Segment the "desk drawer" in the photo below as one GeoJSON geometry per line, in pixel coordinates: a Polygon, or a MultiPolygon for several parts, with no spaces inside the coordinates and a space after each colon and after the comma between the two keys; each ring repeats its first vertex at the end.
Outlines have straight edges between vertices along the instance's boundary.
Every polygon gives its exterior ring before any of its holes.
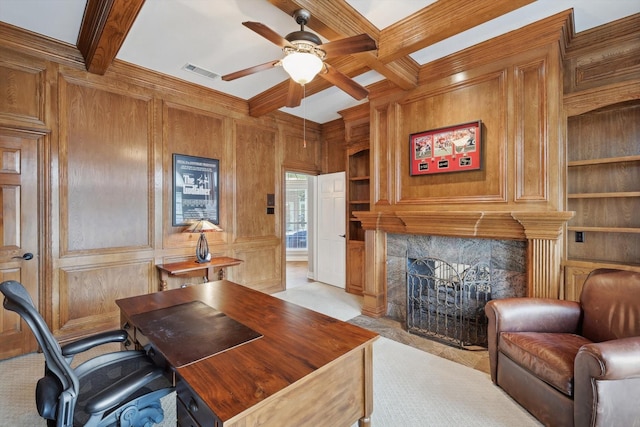
{"type": "Polygon", "coordinates": [[[191,415],[180,399],[176,399],[177,415],[177,427],[201,427],[199,423],[193,419],[191,415]]]}
{"type": "Polygon", "coordinates": [[[142,334],[138,328],[135,333],[137,343],[146,353],[153,361],[155,365],[161,368],[166,371],[171,371],[171,367],[160,351],[158,351],[145,335],[142,334]]]}
{"type": "Polygon", "coordinates": [[[125,350],[133,350],[137,349],[136,347],[135,328],[131,326],[130,321],[125,317],[121,315],[121,328],[127,332],[129,339],[121,345],[125,350]]]}
{"type": "Polygon", "coordinates": [[[189,426],[188,422],[195,421],[195,427],[222,427],[222,423],[211,410],[189,386],[178,376],[176,376],[177,407],[178,415],[178,422],[180,426],[189,426]]]}

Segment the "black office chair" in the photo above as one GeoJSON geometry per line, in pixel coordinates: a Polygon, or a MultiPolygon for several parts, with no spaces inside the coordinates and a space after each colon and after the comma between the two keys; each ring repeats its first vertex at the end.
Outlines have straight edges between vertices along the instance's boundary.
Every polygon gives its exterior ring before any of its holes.
{"type": "Polygon", "coordinates": [[[36,404],[39,414],[46,419],[48,427],[95,426],[148,427],[163,420],[164,415],[159,399],[174,390],[170,382],[163,376],[162,369],[155,366],[143,351],[120,351],[101,355],[72,368],[71,361],[75,355],[99,345],[112,342],[124,342],[129,338],[124,330],[106,332],[82,339],[61,347],[36,309],[29,294],[21,284],[15,281],[6,281],[0,284],[0,291],[5,297],[3,307],[19,314],[32,330],[45,356],[45,374],[36,385],[36,404]]]}

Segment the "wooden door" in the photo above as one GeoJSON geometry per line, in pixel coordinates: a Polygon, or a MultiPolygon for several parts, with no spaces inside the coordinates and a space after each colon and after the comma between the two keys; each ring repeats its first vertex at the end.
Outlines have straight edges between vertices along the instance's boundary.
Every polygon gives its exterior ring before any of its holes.
{"type": "Polygon", "coordinates": [[[346,210],[345,187],[345,172],[318,175],[318,193],[317,240],[318,256],[317,277],[318,281],[345,289],[346,263],[345,214],[346,210]]]}
{"type": "MultiPolygon", "coordinates": [[[[12,279],[23,284],[29,292],[34,302],[38,306],[39,297],[38,270],[39,259],[38,244],[38,193],[37,140],[31,136],[9,131],[0,130],[0,194],[2,202],[0,213],[0,282],[12,279]]],[[[37,350],[37,344],[30,329],[16,313],[8,311],[2,308],[0,314],[0,360],[37,350]]],[[[4,299],[0,293],[0,299],[4,299]]]]}

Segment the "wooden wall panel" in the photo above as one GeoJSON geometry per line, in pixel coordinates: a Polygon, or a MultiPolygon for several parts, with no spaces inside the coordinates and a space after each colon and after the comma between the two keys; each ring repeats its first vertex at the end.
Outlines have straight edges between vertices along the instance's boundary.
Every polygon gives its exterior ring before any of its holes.
{"type": "Polygon", "coordinates": [[[92,330],[108,329],[118,327],[119,321],[119,310],[114,300],[147,293],[157,289],[157,275],[155,267],[151,261],[143,261],[135,263],[122,263],[117,265],[69,267],[61,269],[59,273],[60,288],[57,303],[58,318],[56,323],[60,325],[59,333],[63,333],[66,338],[84,334],[92,330]]]}
{"type": "Polygon", "coordinates": [[[515,67],[515,94],[514,98],[516,106],[514,116],[516,124],[515,147],[515,170],[516,180],[515,201],[543,201],[547,199],[547,156],[548,144],[546,131],[548,122],[545,72],[546,64],[544,60],[539,60],[532,63],[515,67]]]}
{"type": "Polygon", "coordinates": [[[163,191],[164,197],[163,210],[166,214],[163,230],[163,248],[195,248],[197,235],[182,233],[184,226],[172,227],[173,192],[173,154],[183,154],[200,157],[218,159],[220,171],[219,200],[220,227],[227,231],[223,233],[209,233],[207,238],[211,247],[226,241],[227,233],[231,226],[225,207],[230,204],[232,200],[224,185],[230,178],[229,174],[232,169],[231,160],[227,153],[227,139],[225,131],[225,121],[222,116],[202,110],[164,101],[163,106],[163,179],[166,184],[163,191]]]}
{"type": "Polygon", "coordinates": [[[395,181],[392,171],[395,163],[395,150],[390,128],[395,129],[395,126],[389,122],[389,109],[393,107],[387,104],[375,107],[372,116],[372,128],[375,129],[372,133],[372,139],[375,139],[375,145],[378,149],[373,153],[372,160],[373,166],[372,170],[380,172],[373,175],[372,180],[373,198],[372,200],[374,204],[389,204],[393,197],[394,192],[392,186],[395,181]]]}
{"type": "Polygon", "coordinates": [[[332,173],[345,171],[346,164],[345,161],[346,156],[345,149],[345,125],[343,119],[338,119],[331,122],[326,123],[322,125],[322,162],[321,173],[332,173]]]}
{"type": "MultiPolygon", "coordinates": [[[[601,268],[608,268],[619,269],[621,268],[620,264],[614,263],[569,260],[565,261],[564,270],[564,299],[575,301],[578,301],[584,284],[588,276],[594,269],[601,268]]],[[[640,266],[627,266],[621,267],[626,270],[640,272],[640,266]]]]}
{"type": "Polygon", "coordinates": [[[279,130],[279,134],[283,144],[282,150],[283,156],[283,166],[288,170],[293,170],[315,174],[321,172],[322,146],[319,125],[308,122],[301,128],[290,123],[282,123],[279,130]]]}
{"type": "Polygon", "coordinates": [[[45,61],[34,60],[18,62],[11,59],[13,55],[9,52],[0,49],[0,122],[7,121],[18,121],[28,125],[44,125],[45,99],[46,65],[45,61]]]}
{"type": "Polygon", "coordinates": [[[151,134],[152,108],[150,100],[102,88],[85,86],[71,81],[62,80],[61,95],[64,114],[60,124],[61,130],[60,150],[62,154],[60,161],[62,254],[103,250],[109,248],[138,248],[151,246],[151,235],[153,188],[151,168],[153,151],[151,134]]]}
{"type": "Polygon", "coordinates": [[[441,87],[436,91],[428,92],[400,104],[397,133],[394,138],[395,170],[389,171],[396,174],[398,192],[393,203],[411,205],[420,204],[471,201],[497,202],[506,200],[506,195],[504,190],[507,177],[504,161],[507,148],[507,91],[506,70],[486,74],[459,84],[441,87]],[[409,145],[408,136],[413,133],[477,120],[483,120],[483,157],[481,170],[420,176],[409,176],[409,145]]]}
{"type": "MultiPolygon", "coordinates": [[[[220,222],[225,232],[207,235],[212,255],[239,257],[244,263],[226,271],[230,280],[271,292],[284,286],[281,208],[277,205],[275,215],[266,215],[266,194],[275,193],[279,201],[283,183],[282,174],[285,163],[299,170],[317,174],[325,164],[344,170],[344,138],[338,136],[337,151],[322,144],[322,125],[306,122],[307,148],[302,147],[303,120],[277,111],[259,118],[249,117],[248,103],[203,87],[115,60],[103,77],[86,72],[76,49],[0,24],[0,50],[0,127],[14,131],[25,131],[45,137],[37,164],[42,194],[38,194],[44,227],[38,231],[43,250],[35,269],[41,278],[39,307],[58,338],[64,341],[118,325],[117,312],[107,303],[124,296],[156,291],[159,282],[155,264],[193,258],[197,235],[182,232],[184,227],[172,227],[172,153],[220,159],[220,222]]],[[[335,136],[344,130],[335,128],[335,136]]]]}
{"type": "Polygon", "coordinates": [[[267,215],[266,210],[266,200],[267,194],[280,193],[276,187],[276,130],[268,129],[241,123],[236,123],[235,166],[234,174],[235,178],[235,201],[234,205],[236,238],[237,242],[276,236],[276,215],[267,215]]]}
{"type": "Polygon", "coordinates": [[[604,92],[611,92],[610,88],[620,83],[637,81],[640,70],[640,46],[638,32],[640,25],[640,14],[636,13],[603,26],[584,31],[574,36],[569,40],[565,50],[564,61],[564,93],[574,93],[606,88],[604,92]]]}
{"type": "MultiPolygon", "coordinates": [[[[244,260],[242,264],[227,270],[229,274],[229,278],[234,281],[245,285],[263,292],[270,293],[284,290],[284,283],[282,279],[284,274],[282,260],[281,245],[265,245],[264,241],[260,246],[257,245],[245,246],[236,250],[233,257],[244,260]]],[[[277,240],[271,239],[272,242],[277,240]]]]}

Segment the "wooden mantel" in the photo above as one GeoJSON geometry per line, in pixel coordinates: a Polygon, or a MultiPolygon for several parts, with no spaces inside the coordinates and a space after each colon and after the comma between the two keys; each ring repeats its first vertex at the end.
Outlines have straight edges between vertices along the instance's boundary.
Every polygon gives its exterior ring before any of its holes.
{"type": "Polygon", "coordinates": [[[558,242],[566,222],[573,217],[574,212],[568,211],[382,211],[360,211],[353,214],[360,220],[365,231],[366,267],[363,314],[375,317],[386,315],[386,233],[432,235],[474,238],[487,238],[503,240],[519,240],[528,242],[527,253],[528,295],[537,297],[560,298],[560,267],[561,255],[558,242]]]}
{"type": "Polygon", "coordinates": [[[517,211],[405,211],[383,212],[361,211],[353,213],[362,223],[364,230],[378,230],[390,233],[454,236],[452,237],[487,238],[511,240],[526,240],[534,238],[549,239],[556,239],[561,235],[564,224],[573,217],[574,212],[517,211]]]}

